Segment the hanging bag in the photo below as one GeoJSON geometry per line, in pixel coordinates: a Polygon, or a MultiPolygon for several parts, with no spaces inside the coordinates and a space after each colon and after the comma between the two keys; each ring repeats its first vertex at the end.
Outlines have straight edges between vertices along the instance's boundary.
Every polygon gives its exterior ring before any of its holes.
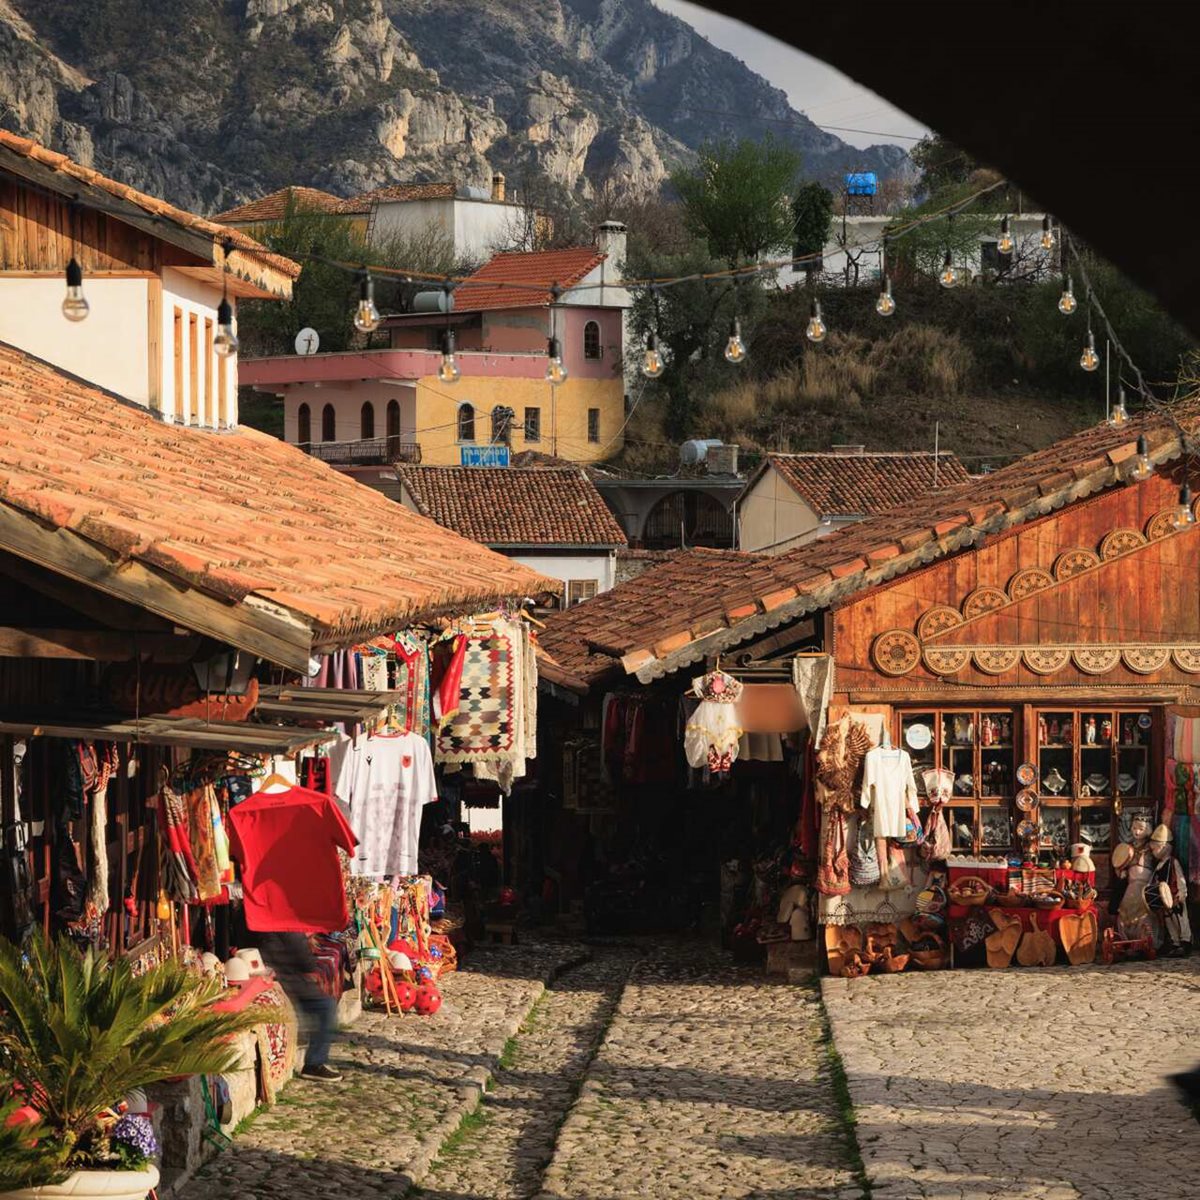
{"type": "Polygon", "coordinates": [[[918,850],[922,859],[928,862],[943,862],[952,852],[952,842],[942,803],[934,803],[927,814],[925,826],[925,837],[918,850]]]}
{"type": "Polygon", "coordinates": [[[864,816],[857,823],[856,843],[850,858],[850,881],[856,887],[871,887],[879,882],[881,873],[873,833],[873,825],[871,820],[864,816]]]}

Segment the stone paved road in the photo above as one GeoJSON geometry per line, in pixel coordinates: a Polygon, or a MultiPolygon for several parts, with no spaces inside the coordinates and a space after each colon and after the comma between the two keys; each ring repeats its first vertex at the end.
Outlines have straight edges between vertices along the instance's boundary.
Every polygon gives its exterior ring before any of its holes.
{"type": "Polygon", "coordinates": [[[448,977],[443,984],[444,1007],[432,1018],[366,1013],[335,1047],[331,1062],[345,1073],[342,1083],[317,1084],[298,1079],[286,1086],[276,1107],[259,1115],[230,1148],[203,1168],[172,1200],[212,1200],[216,1197],[303,1200],[387,1200],[405,1195],[411,1183],[408,1172],[422,1169],[460,1118],[468,1088],[496,1068],[508,1037],[518,1028],[554,970],[581,956],[579,947],[523,945],[518,947],[478,947],[467,958],[465,969],[448,977]]]}
{"type": "Polygon", "coordinates": [[[468,1196],[489,1200],[527,1200],[539,1191],[543,1170],[551,1158],[558,1129],[575,1096],[637,956],[629,950],[595,948],[592,960],[564,972],[541,997],[511,1044],[489,1092],[422,1181],[420,1200],[459,1200],[468,1196]]]}
{"type": "Polygon", "coordinates": [[[635,1197],[675,1200],[715,1197],[763,1200],[857,1200],[861,1193],[850,1166],[825,1065],[822,1018],[815,990],[768,982],[760,972],[731,968],[722,954],[709,950],[697,956],[681,950],[653,955],[635,968],[577,1102],[560,1131],[557,1147],[542,1184],[545,1200],[628,1200],[635,1197]]]}
{"type": "Polygon", "coordinates": [[[1163,1074],[1200,1061],[1200,960],[1069,968],[956,971],[822,981],[834,1039],[845,1066],[858,1122],[858,1136],[875,1200],[1190,1200],[1200,1195],[1200,1127],[1163,1082],[1163,1074]]]}

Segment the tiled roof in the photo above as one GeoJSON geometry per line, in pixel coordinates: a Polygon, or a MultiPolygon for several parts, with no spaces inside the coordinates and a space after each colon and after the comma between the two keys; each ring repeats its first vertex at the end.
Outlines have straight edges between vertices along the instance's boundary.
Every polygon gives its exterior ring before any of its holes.
{"type": "Polygon", "coordinates": [[[319,189],[297,186],[289,186],[216,215],[213,220],[221,224],[238,223],[255,223],[281,220],[290,206],[299,211],[345,214],[367,210],[366,206],[356,207],[354,203],[319,189]]]}
{"type": "MultiPolygon", "coordinates": [[[[809,612],[814,611],[965,547],[991,534],[1047,513],[1123,480],[1139,433],[1146,433],[1154,461],[1165,461],[1180,454],[1179,439],[1166,417],[1150,414],[1117,428],[1103,424],[1084,430],[993,473],[913,497],[911,501],[777,556],[729,552],[692,550],[589,601],[552,616],[542,637],[547,650],[567,669],[591,682],[624,670],[648,681],[809,612]]],[[[1176,407],[1176,416],[1193,435],[1200,427],[1200,403],[1176,407]]]]}
{"type": "Polygon", "coordinates": [[[606,256],[592,247],[548,251],[500,253],[464,281],[453,293],[455,311],[468,311],[521,307],[542,307],[551,304],[553,286],[569,287],[579,282],[591,271],[602,263],[606,256]]]}
{"type": "Polygon", "coordinates": [[[413,201],[431,199],[456,198],[458,189],[454,182],[442,182],[404,183],[389,185],[356,195],[345,203],[355,205],[355,211],[363,211],[378,203],[413,201]]]}
{"type": "Polygon", "coordinates": [[[438,611],[458,611],[560,587],[521,565],[438,526],[276,438],[247,428],[221,434],[164,423],[151,413],[0,342],[0,503],[158,570],[180,582],[225,599],[265,598],[298,616],[320,636],[332,641],[347,632],[380,631],[438,611]]]}
{"type": "Polygon", "coordinates": [[[623,531],[590,479],[579,467],[477,468],[397,465],[396,474],[421,513],[472,540],[492,546],[576,545],[581,546],[624,546],[627,542],[623,531]]]}
{"type": "Polygon", "coordinates": [[[954,454],[923,452],[877,452],[840,454],[828,453],[769,454],[765,462],[776,469],[788,485],[810,505],[819,517],[860,516],[877,514],[937,487],[946,488],[965,482],[970,476],[954,454]]]}
{"type": "MultiPolygon", "coordinates": [[[[141,209],[148,215],[172,223],[181,229],[211,237],[218,244],[228,238],[235,248],[264,261],[293,278],[300,274],[300,265],[270,251],[242,231],[228,227],[178,208],[160,199],[139,191],[78,163],[65,155],[49,150],[33,140],[0,130],[0,171],[4,167],[6,154],[26,158],[50,170],[90,187],[94,187],[141,209]]],[[[84,196],[79,202],[86,208],[87,200],[84,196]]]]}

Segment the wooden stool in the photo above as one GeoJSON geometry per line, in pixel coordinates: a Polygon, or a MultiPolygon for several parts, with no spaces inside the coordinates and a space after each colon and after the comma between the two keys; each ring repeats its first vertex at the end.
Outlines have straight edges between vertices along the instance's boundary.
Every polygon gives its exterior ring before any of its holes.
{"type": "Polygon", "coordinates": [[[516,925],[511,922],[485,922],[484,929],[486,935],[490,935],[493,942],[509,945],[517,944],[518,940],[516,925]]]}

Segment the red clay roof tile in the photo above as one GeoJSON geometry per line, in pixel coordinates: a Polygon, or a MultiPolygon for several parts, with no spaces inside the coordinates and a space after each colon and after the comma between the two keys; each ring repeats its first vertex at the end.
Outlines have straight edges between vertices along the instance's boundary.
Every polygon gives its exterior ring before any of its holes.
{"type": "Polygon", "coordinates": [[[554,284],[566,288],[578,283],[607,257],[590,246],[551,251],[500,253],[464,281],[453,293],[454,309],[458,311],[474,311],[523,307],[543,307],[550,304],[554,284]]]}
{"type": "Polygon", "coordinates": [[[289,210],[300,212],[318,212],[332,214],[349,214],[368,211],[368,206],[356,207],[352,201],[348,201],[323,190],[300,186],[288,186],[215,215],[211,220],[221,224],[247,224],[282,220],[289,210]]]}
{"type": "Polygon", "coordinates": [[[42,361],[0,342],[0,502],[73,531],[123,556],[141,560],[197,587],[238,600],[255,593],[292,608],[328,639],[368,626],[383,629],[443,610],[463,611],[561,586],[415,513],[277,439],[247,428],[221,433],[166,424],[151,413],[62,372],[42,361]]]}
{"type": "Polygon", "coordinates": [[[397,466],[396,475],[422,514],[476,542],[494,546],[560,545],[625,547],[625,534],[588,475],[578,467],[487,468],[418,466],[397,466]]]}

